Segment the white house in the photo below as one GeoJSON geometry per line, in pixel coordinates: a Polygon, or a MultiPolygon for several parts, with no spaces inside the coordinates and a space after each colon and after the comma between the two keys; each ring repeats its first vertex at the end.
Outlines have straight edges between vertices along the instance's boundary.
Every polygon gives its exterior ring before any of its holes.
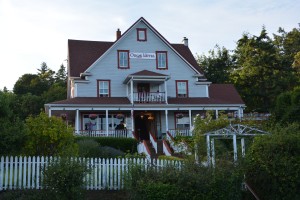
{"type": "Polygon", "coordinates": [[[112,42],[98,41],[68,40],[68,99],[45,104],[49,116],[66,114],[68,123],[73,125],[77,134],[93,134],[97,136],[114,136],[124,134],[128,137],[134,136],[142,140],[149,140],[150,134],[159,138],[168,132],[174,136],[176,131],[180,134],[189,135],[193,123],[193,119],[197,114],[204,115],[207,110],[211,110],[217,113],[221,111],[238,113],[239,118],[243,113],[244,103],[232,84],[213,84],[206,79],[191,52],[188,46],[188,39],[184,38],[182,44],[175,44],[168,41],[148,22],[142,17],[135,22],[130,28],[123,33],[118,29],[116,33],[116,40],[112,42]],[[122,130],[124,125],[127,131],[122,130]]]}

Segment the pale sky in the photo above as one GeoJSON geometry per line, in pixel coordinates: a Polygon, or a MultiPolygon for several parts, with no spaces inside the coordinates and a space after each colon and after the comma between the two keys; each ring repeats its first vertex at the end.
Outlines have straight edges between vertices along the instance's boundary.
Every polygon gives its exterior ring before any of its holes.
{"type": "Polygon", "coordinates": [[[0,0],[0,89],[2,90],[5,85],[10,91],[19,77],[26,73],[36,73],[42,62],[46,62],[51,69],[57,71],[62,63],[66,65],[67,51],[67,39],[106,41],[115,41],[115,33],[118,28],[123,32],[142,16],[151,24],[171,43],[181,43],[183,37],[189,38],[189,46],[193,54],[205,54],[217,44],[228,49],[234,49],[237,41],[246,32],[257,35],[265,24],[268,33],[276,33],[280,26],[289,32],[292,28],[297,28],[300,21],[300,0],[148,0],[32,0],[0,0]]]}

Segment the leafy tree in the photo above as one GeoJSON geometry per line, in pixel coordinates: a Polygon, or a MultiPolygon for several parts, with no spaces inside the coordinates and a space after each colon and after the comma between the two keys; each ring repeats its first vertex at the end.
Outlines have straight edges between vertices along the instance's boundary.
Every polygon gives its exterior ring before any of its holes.
{"type": "Polygon", "coordinates": [[[277,50],[271,39],[268,35],[264,26],[259,36],[252,36],[248,34],[244,34],[242,38],[237,43],[237,47],[235,51],[236,66],[231,75],[231,79],[237,88],[246,103],[248,110],[269,111],[273,104],[273,102],[277,95],[282,92],[283,88],[282,87],[284,81],[281,72],[284,71],[279,63],[277,50]]]}
{"type": "Polygon", "coordinates": [[[63,87],[62,84],[56,83],[49,88],[49,90],[45,91],[42,96],[44,104],[45,103],[53,102],[55,101],[62,100],[66,99],[67,89],[65,85],[63,87]]]}
{"type": "Polygon", "coordinates": [[[276,100],[276,104],[273,113],[275,116],[276,121],[283,123],[291,123],[296,122],[300,123],[300,114],[299,116],[300,110],[300,87],[297,87],[292,91],[285,92],[279,95],[276,100]]]}
{"type": "Polygon", "coordinates": [[[209,51],[209,55],[208,56],[202,55],[201,56],[197,55],[197,59],[196,57],[198,63],[202,68],[205,74],[206,78],[210,81],[214,83],[227,83],[230,81],[229,78],[230,72],[233,67],[233,63],[232,56],[230,55],[228,50],[224,47],[220,48],[219,46],[216,46],[215,49],[209,51]]]}
{"type": "Polygon", "coordinates": [[[74,141],[73,129],[65,124],[60,118],[54,117],[49,117],[44,113],[40,113],[40,115],[36,117],[29,117],[26,121],[26,137],[25,150],[28,155],[46,155],[50,156],[59,155],[76,155],[78,150],[77,146],[74,141]]]}
{"type": "Polygon", "coordinates": [[[300,199],[299,189],[300,185],[300,130],[299,124],[293,124],[284,127],[276,126],[270,131],[273,134],[255,138],[253,144],[250,148],[250,150],[246,156],[246,180],[251,186],[261,199],[300,199]]]}
{"type": "Polygon", "coordinates": [[[34,74],[24,74],[18,79],[14,86],[13,91],[15,94],[20,95],[30,93],[34,95],[38,95],[42,94],[45,88],[39,78],[38,75],[34,74]]]}
{"type": "Polygon", "coordinates": [[[44,104],[43,100],[41,96],[34,95],[30,93],[28,93],[17,97],[18,101],[16,102],[18,107],[18,116],[22,119],[24,120],[25,119],[29,116],[35,116],[39,114],[43,108],[44,104]]]}
{"type": "Polygon", "coordinates": [[[16,95],[10,92],[2,92],[0,89],[0,139],[1,137],[0,144],[0,155],[15,155],[20,154],[20,149],[23,145],[24,138],[23,127],[23,123],[14,112],[15,111],[14,106],[15,108],[16,95]]]}

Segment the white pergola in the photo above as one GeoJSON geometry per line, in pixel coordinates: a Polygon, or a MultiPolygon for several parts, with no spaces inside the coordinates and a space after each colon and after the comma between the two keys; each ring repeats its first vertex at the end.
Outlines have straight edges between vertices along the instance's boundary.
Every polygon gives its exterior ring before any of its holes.
{"type": "Polygon", "coordinates": [[[245,155],[245,137],[253,137],[255,136],[269,134],[268,132],[263,131],[256,128],[243,125],[239,124],[233,124],[235,125],[230,124],[230,125],[224,128],[204,134],[206,138],[207,152],[207,164],[208,166],[212,165],[214,168],[215,164],[215,151],[214,140],[217,139],[231,139],[233,140],[234,162],[236,162],[238,158],[237,153],[238,149],[237,148],[237,140],[240,139],[241,143],[241,149],[243,158],[245,155]]]}

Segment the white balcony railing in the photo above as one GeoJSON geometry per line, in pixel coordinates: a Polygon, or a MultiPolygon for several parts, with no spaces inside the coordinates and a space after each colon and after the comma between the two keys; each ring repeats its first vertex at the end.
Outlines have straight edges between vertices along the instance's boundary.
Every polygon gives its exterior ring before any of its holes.
{"type": "Polygon", "coordinates": [[[191,129],[170,129],[169,132],[170,133],[172,137],[181,136],[192,136],[192,131],[189,130],[191,129]]]}
{"type": "Polygon", "coordinates": [[[134,93],[133,94],[133,101],[139,103],[165,103],[165,93],[163,92],[136,92],[134,93]]]}
{"type": "Polygon", "coordinates": [[[132,132],[131,130],[127,129],[123,130],[108,130],[108,132],[105,130],[94,130],[90,131],[86,130],[80,130],[78,134],[77,132],[75,135],[80,136],[97,137],[116,137],[127,138],[131,138],[133,137],[132,132]]]}

